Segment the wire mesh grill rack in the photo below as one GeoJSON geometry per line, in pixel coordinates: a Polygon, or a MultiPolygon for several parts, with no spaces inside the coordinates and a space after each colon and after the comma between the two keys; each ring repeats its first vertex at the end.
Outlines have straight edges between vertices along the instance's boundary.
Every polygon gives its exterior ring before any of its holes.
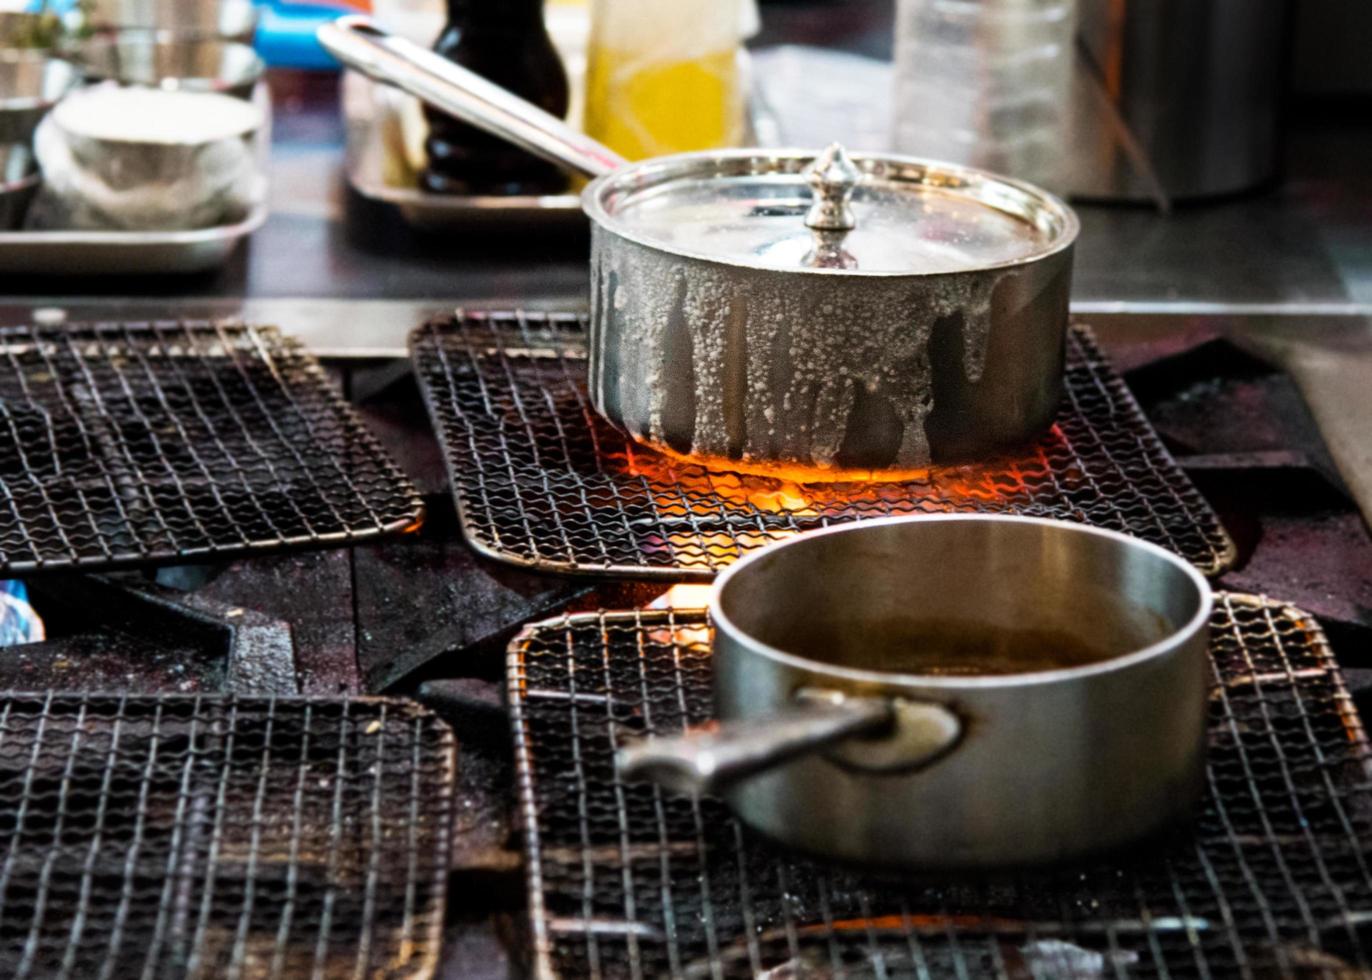
{"type": "Polygon", "coordinates": [[[91,568],[235,554],[282,547],[344,544],[413,526],[423,517],[417,493],[329,383],[317,362],[273,329],[208,323],[170,322],[0,328],[0,573],[78,566],[91,568]]]}
{"type": "Polygon", "coordinates": [[[620,613],[577,616],[532,628],[512,647],[508,673],[528,860],[535,973],[545,977],[916,977],[928,978],[1339,977],[1372,977],[1372,753],[1338,669],[1317,625],[1301,611],[1249,596],[1219,594],[1213,624],[1208,797],[1191,836],[1151,844],[1109,861],[974,879],[894,883],[873,881],[780,851],[738,825],[721,803],[615,781],[612,759],[620,739],[645,732],[672,733],[711,717],[710,633],[703,613],[620,613]]]}
{"type": "Polygon", "coordinates": [[[526,313],[463,313],[422,326],[411,338],[411,351],[446,457],[464,532],[475,549],[499,559],[544,570],[705,580],[752,549],[803,530],[870,517],[949,511],[1008,512],[1078,521],[1133,534],[1172,549],[1212,576],[1233,565],[1235,548],[1216,516],[1162,445],[1118,375],[1112,370],[1085,327],[1072,330],[1066,396],[1056,427],[1026,454],[990,464],[932,470],[926,479],[891,483],[806,483],[719,472],[675,460],[635,443],[593,411],[586,390],[587,328],[584,316],[526,313]]]}
{"type": "Polygon", "coordinates": [[[431,976],[436,964],[444,910],[455,750],[451,731],[427,711],[406,702],[369,699],[330,701],[35,694],[0,696],[0,976],[9,978],[390,978],[431,976]]]}

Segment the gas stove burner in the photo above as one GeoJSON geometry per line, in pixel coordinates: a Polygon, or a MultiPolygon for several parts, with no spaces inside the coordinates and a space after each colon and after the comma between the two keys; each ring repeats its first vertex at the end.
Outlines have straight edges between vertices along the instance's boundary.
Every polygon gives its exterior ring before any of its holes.
{"type": "Polygon", "coordinates": [[[612,758],[625,738],[674,733],[712,717],[710,626],[701,612],[602,613],[565,618],[527,630],[510,651],[508,677],[526,846],[534,967],[545,977],[910,976],[981,978],[1183,976],[1365,976],[1372,972],[1372,944],[1366,922],[1372,891],[1366,843],[1372,835],[1372,751],[1332,654],[1316,622],[1299,610],[1255,597],[1220,592],[1212,625],[1208,795],[1191,833],[1083,864],[959,880],[877,880],[780,851],[741,826],[715,798],[695,799],[616,780],[612,758]]]}
{"type": "Polygon", "coordinates": [[[251,610],[162,588],[136,579],[65,574],[35,577],[29,585],[33,603],[50,627],[45,641],[0,649],[0,691],[37,691],[206,694],[283,695],[298,693],[291,625],[251,610]]]}
{"type": "Polygon", "coordinates": [[[446,726],[414,704],[376,699],[318,700],[161,696],[0,695],[0,972],[17,977],[209,977],[420,978],[432,975],[439,951],[448,870],[455,741],[446,726]]]}
{"type": "Polygon", "coordinates": [[[938,468],[899,482],[821,483],[717,471],[659,454],[630,440],[591,409],[586,392],[586,322],[582,316],[523,313],[467,313],[429,323],[410,338],[413,360],[444,448],[465,536],[479,552],[518,565],[561,572],[706,580],[751,549],[802,531],[846,521],[901,514],[955,512],[1013,513],[1072,520],[1133,534],[1175,550],[1211,576],[1226,570],[1235,560],[1235,548],[1218,519],[1164,447],[1084,326],[1071,331],[1064,404],[1053,430],[1023,455],[985,464],[938,468]]]}
{"type": "Polygon", "coordinates": [[[345,544],[412,527],[423,517],[417,493],[299,345],[268,328],[187,322],[16,327],[0,330],[0,498],[0,575],[77,566],[87,570],[161,561],[214,558],[286,548],[345,544]]]}

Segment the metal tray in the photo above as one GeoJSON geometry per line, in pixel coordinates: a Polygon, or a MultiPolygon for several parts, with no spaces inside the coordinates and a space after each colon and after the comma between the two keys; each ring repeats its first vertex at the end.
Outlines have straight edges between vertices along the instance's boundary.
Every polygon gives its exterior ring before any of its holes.
{"type": "Polygon", "coordinates": [[[633,441],[591,409],[586,392],[588,321],[582,314],[460,311],[428,322],[411,336],[411,359],[444,450],[464,535],[478,553],[525,568],[580,574],[705,581],[751,550],[799,532],[846,521],[919,513],[1012,513],[1074,521],[1129,533],[1176,551],[1211,576],[1235,564],[1235,546],[1216,514],[1172,458],[1085,325],[1071,330],[1065,396],[1054,428],[1026,450],[979,464],[933,468],[918,479],[801,484],[786,478],[717,471],[664,456],[633,441]]]}
{"type": "Polygon", "coordinates": [[[425,511],[417,491],[299,343],[273,329],[228,322],[158,321],[0,328],[0,575],[206,561],[297,548],[342,547],[419,527],[425,511]]]}
{"type": "Polygon", "coordinates": [[[0,826],[5,827],[4,903],[0,911],[0,973],[6,977],[309,978],[316,980],[426,980],[435,974],[442,942],[457,753],[453,732],[421,706],[395,699],[307,699],[166,694],[154,696],[0,693],[0,826]]]}
{"type": "Polygon", "coordinates": [[[577,194],[543,196],[467,196],[430,194],[414,186],[396,185],[385,180],[386,143],[381,134],[381,107],[376,95],[378,84],[355,72],[344,71],[341,82],[341,101],[347,128],[345,170],[348,183],[361,197],[396,207],[407,222],[417,228],[437,230],[458,227],[471,228],[491,225],[562,224],[573,227],[585,223],[577,194]]]}
{"type": "Polygon", "coordinates": [[[0,232],[0,275],[108,275],[181,274],[205,271],[223,265],[242,240],[262,226],[268,217],[268,207],[264,202],[242,221],[231,225],[184,231],[22,231],[0,232]]]}

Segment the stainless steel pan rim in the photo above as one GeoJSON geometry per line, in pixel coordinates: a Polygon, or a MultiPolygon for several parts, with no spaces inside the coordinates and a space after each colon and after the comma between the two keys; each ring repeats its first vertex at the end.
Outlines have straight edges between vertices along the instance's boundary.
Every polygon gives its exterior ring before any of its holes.
{"type": "MultiPolygon", "coordinates": [[[[780,271],[774,266],[680,246],[631,229],[614,214],[614,202],[632,195],[640,195],[684,179],[719,179],[775,175],[780,180],[792,180],[816,159],[816,150],[799,148],[767,149],[741,148],[676,154],[624,165],[593,180],[582,192],[581,207],[589,219],[620,238],[669,255],[695,259],[724,266],[780,271]]],[[[851,158],[867,178],[885,182],[920,186],[928,192],[969,199],[1028,223],[1047,239],[1041,247],[1003,262],[977,265],[976,272],[1008,269],[1030,265],[1073,247],[1081,228],[1076,212],[1059,198],[1031,184],[973,168],[916,157],[888,154],[852,153],[851,158]]],[[[788,273],[873,278],[928,278],[963,274],[959,271],[879,270],[798,266],[784,270],[788,273]]]]}
{"type": "Polygon", "coordinates": [[[906,685],[952,692],[985,689],[998,689],[1044,685],[1113,673],[1166,654],[1184,644],[1210,621],[1213,603],[1211,585],[1194,566],[1165,548],[1119,532],[1051,519],[1008,515],[958,514],[890,517],[845,524],[810,532],[790,540],[775,543],[736,562],[717,578],[711,593],[710,606],[714,627],[750,648],[754,654],[793,668],[862,685],[888,688],[893,685],[906,685]],[[857,529],[928,522],[933,523],[996,523],[1038,526],[1110,540],[1156,557],[1185,574],[1201,599],[1193,616],[1154,644],[1091,664],[1053,670],[989,676],[964,676],[920,675],[858,669],[818,661],[787,652],[762,642],[733,622],[724,611],[724,593],[733,578],[755,564],[769,560],[780,551],[835,534],[854,533],[857,529]]]}

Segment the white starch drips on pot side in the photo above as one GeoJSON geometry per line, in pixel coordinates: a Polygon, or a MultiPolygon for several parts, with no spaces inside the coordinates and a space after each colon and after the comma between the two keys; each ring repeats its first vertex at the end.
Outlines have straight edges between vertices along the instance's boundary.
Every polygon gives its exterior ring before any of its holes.
{"type": "Polygon", "coordinates": [[[686,408],[673,402],[664,377],[683,368],[669,362],[668,331],[680,323],[689,333],[694,385],[691,454],[724,458],[740,436],[743,461],[779,459],[823,467],[836,466],[860,393],[886,400],[900,424],[899,445],[892,466],[917,469],[931,462],[925,423],[934,407],[929,343],[935,323],[960,313],[965,378],[975,384],[983,373],[991,324],[991,299],[997,285],[1014,271],[926,280],[902,290],[864,288],[864,283],[800,278],[780,288],[753,282],[742,288],[736,272],[646,252],[599,259],[594,270],[597,303],[618,325],[618,372],[604,370],[608,344],[592,343],[601,362],[592,365],[592,393],[598,405],[605,406],[607,377],[617,377],[615,393],[626,420],[648,419],[648,429],[630,434],[660,444],[686,408]],[[745,373],[742,399],[723,372],[741,359],[745,373]],[[834,324],[861,324],[862,330],[836,329],[834,324]]]}

